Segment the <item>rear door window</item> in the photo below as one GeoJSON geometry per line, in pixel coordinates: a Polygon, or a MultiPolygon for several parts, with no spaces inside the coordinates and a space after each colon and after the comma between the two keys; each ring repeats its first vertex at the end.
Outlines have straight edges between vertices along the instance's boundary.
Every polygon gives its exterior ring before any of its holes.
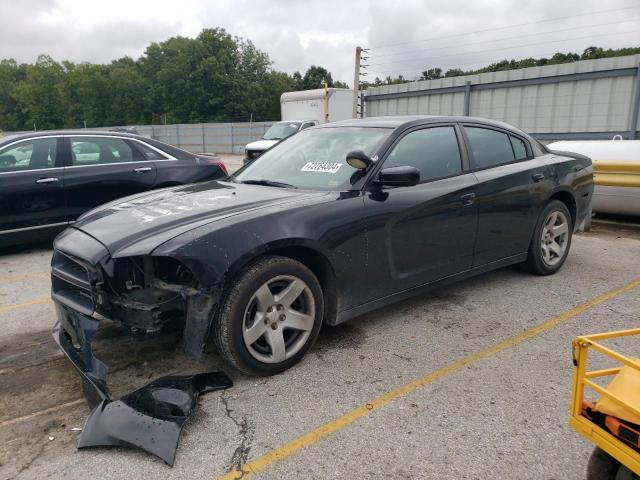
{"type": "Polygon", "coordinates": [[[506,164],[515,161],[514,150],[508,135],[502,132],[485,128],[473,127],[464,126],[469,143],[476,169],[477,168],[486,168],[506,164]]]}
{"type": "Polygon", "coordinates": [[[72,165],[79,166],[120,163],[135,161],[140,158],[140,154],[134,151],[127,142],[119,138],[101,137],[70,137],[70,143],[71,149],[72,165]]]}
{"type": "Polygon", "coordinates": [[[456,134],[453,126],[435,127],[418,130],[409,133],[400,139],[384,162],[383,168],[399,166],[414,166],[420,171],[420,181],[426,181],[455,175],[462,172],[462,163],[456,134]]]}
{"type": "Polygon", "coordinates": [[[133,148],[139,152],[141,156],[141,160],[166,160],[167,157],[145,144],[141,142],[135,141],[130,141],[130,143],[133,147],[133,148]]]}
{"type": "Polygon", "coordinates": [[[528,158],[528,155],[526,145],[524,141],[514,136],[510,136],[510,140],[512,145],[516,160],[523,160],[528,158]]]}
{"type": "Polygon", "coordinates": [[[22,141],[0,149],[0,172],[8,172],[52,168],[56,166],[57,149],[58,141],[56,137],[42,138],[22,141]]]}

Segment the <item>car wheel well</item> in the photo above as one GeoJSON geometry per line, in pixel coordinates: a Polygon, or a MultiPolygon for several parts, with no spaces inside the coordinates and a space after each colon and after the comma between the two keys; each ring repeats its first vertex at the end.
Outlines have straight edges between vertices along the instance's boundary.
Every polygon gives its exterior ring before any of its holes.
{"type": "Polygon", "coordinates": [[[558,200],[565,204],[571,215],[572,225],[575,227],[577,212],[576,201],[572,194],[566,191],[559,191],[550,197],[548,201],[558,200]]]}
{"type": "Polygon", "coordinates": [[[322,288],[324,297],[324,304],[325,317],[324,322],[330,324],[334,321],[337,314],[337,290],[335,276],[332,266],[325,256],[313,249],[301,246],[289,246],[272,249],[262,255],[276,255],[291,258],[298,261],[311,270],[318,279],[322,288]]]}

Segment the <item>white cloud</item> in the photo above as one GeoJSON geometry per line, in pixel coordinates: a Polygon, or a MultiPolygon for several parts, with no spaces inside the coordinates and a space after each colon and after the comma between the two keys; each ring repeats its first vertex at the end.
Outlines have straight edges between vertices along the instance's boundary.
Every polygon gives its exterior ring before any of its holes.
{"type": "Polygon", "coordinates": [[[230,33],[252,40],[256,46],[270,55],[276,69],[292,72],[296,70],[303,72],[312,64],[328,67],[335,78],[351,83],[355,45],[371,46],[369,71],[372,76],[403,73],[410,77],[427,68],[437,66],[470,68],[502,59],[550,55],[556,51],[580,51],[591,45],[608,47],[637,46],[640,35],[640,4],[635,0],[622,2],[615,0],[570,0],[563,2],[548,0],[529,2],[502,0],[433,0],[375,1],[243,0],[136,0],[111,0],[107,2],[84,0],[36,0],[4,1],[0,5],[0,58],[13,58],[22,62],[33,62],[39,54],[49,54],[59,60],[106,62],[125,55],[139,57],[150,42],[163,40],[176,35],[196,36],[202,28],[223,27],[230,33]],[[551,22],[531,23],[540,20],[565,16],[572,17],[551,22]],[[594,10],[602,14],[580,15],[594,10]]]}

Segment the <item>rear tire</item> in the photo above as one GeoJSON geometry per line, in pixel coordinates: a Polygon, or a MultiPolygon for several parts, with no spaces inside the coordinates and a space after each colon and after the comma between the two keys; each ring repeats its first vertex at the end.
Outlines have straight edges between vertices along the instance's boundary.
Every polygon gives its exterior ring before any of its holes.
{"type": "Polygon", "coordinates": [[[556,200],[552,200],[543,208],[537,223],[531,240],[525,265],[530,272],[540,275],[551,275],[557,272],[563,265],[569,252],[573,233],[573,224],[570,212],[563,202],[556,200]]]}
{"type": "Polygon", "coordinates": [[[252,375],[272,375],[288,369],[299,361],[311,347],[317,338],[323,319],[323,293],[318,279],[304,264],[290,258],[278,256],[265,256],[248,265],[225,292],[213,326],[213,338],[218,351],[226,361],[241,372],[252,375]]]}

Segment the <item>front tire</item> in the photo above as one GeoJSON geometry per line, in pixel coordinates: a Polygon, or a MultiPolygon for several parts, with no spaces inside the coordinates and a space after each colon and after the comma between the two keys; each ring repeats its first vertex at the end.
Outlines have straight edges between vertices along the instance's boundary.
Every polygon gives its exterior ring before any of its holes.
{"type": "Polygon", "coordinates": [[[324,303],[322,289],[317,278],[305,265],[293,259],[279,256],[265,256],[252,263],[243,270],[224,295],[213,326],[214,341],[219,352],[228,363],[244,373],[252,375],[272,375],[288,369],[300,360],[316,340],[322,323],[324,303]]]}
{"type": "Polygon", "coordinates": [[[551,275],[557,272],[563,265],[569,252],[572,238],[573,224],[570,212],[563,202],[556,200],[552,200],[543,209],[536,225],[530,245],[525,265],[530,272],[540,275],[551,275]]]}

